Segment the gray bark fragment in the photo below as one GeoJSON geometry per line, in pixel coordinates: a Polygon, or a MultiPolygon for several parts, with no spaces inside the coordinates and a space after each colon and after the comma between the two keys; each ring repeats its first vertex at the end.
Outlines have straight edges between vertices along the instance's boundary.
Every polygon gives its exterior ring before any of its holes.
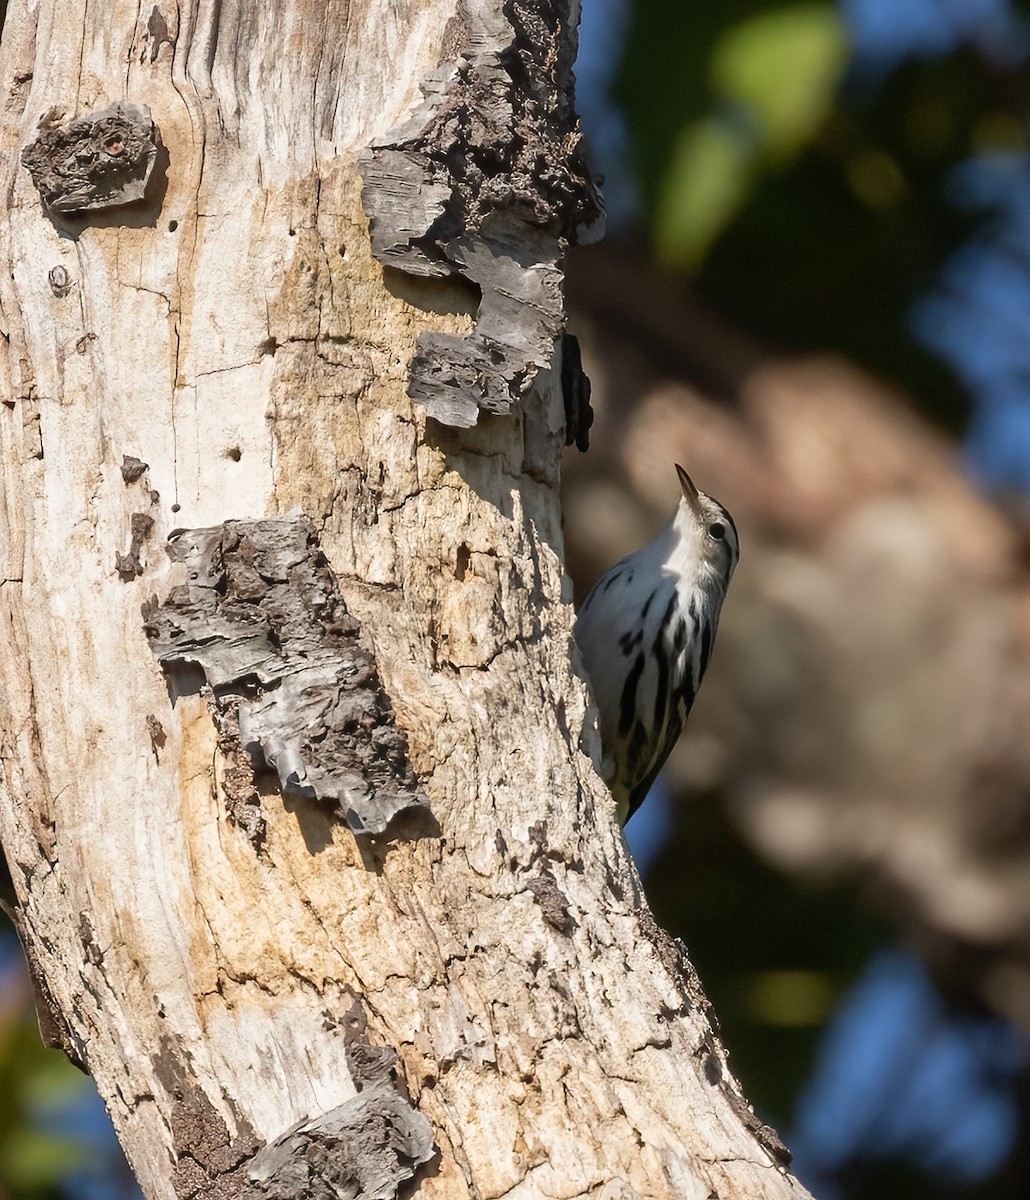
{"type": "Polygon", "coordinates": [[[125,483],[130,484],[139,480],[148,468],[148,464],[134,456],[124,455],[120,470],[125,483]]]}
{"type": "Polygon", "coordinates": [[[47,207],[57,212],[72,213],[128,205],[143,199],[156,157],[155,128],[148,107],[119,102],[114,106],[62,123],[50,112],[40,121],[38,137],[22,150],[21,159],[47,207]]]}
{"type": "Polygon", "coordinates": [[[154,519],[145,513],[133,513],[131,517],[131,539],[129,551],[124,555],[119,552],[115,553],[115,569],[122,579],[127,581],[135,578],[144,572],[140,559],[140,552],[153,530],[154,519]]]}
{"type": "Polygon", "coordinates": [[[364,1035],[365,1017],[357,1000],[344,1018],[348,1068],[359,1094],[329,1112],[299,1123],[259,1151],[252,1160],[247,1175],[251,1187],[243,1194],[250,1200],[295,1200],[296,1196],[319,1200],[393,1200],[401,1184],[412,1178],[418,1166],[434,1157],[435,1147],[431,1125],[414,1107],[395,1082],[396,1053],[388,1047],[371,1046],[364,1035]]]}
{"type": "Polygon", "coordinates": [[[144,608],[145,626],[154,652],[175,686],[199,668],[220,703],[237,705],[240,739],[258,766],[264,761],[277,772],[283,793],[326,803],[356,834],[381,834],[398,812],[427,804],[408,761],[405,736],[395,725],[390,701],[380,685],[373,657],[363,643],[357,621],[348,614],[309,519],[299,514],[250,522],[232,521],[216,527],[179,532],[169,544],[169,556],[187,567],[187,583],[173,589],[163,605],[153,601],[144,608]]]}
{"type": "Polygon", "coordinates": [[[296,1126],[256,1154],[247,1173],[251,1186],[244,1194],[248,1197],[272,1200],[342,1200],[393,1200],[400,1184],[412,1177],[418,1166],[433,1157],[435,1150],[430,1123],[388,1083],[373,1085],[337,1108],[296,1126]]]}
{"type": "Polygon", "coordinates": [[[564,333],[561,345],[561,385],[564,404],[566,429],[565,446],[575,445],[583,454],[589,449],[589,431],[593,423],[594,415],[591,403],[591,383],[583,369],[581,353],[578,339],[570,333],[564,333]]]}
{"type": "Polygon", "coordinates": [[[542,869],[537,876],[529,880],[527,887],[540,907],[546,922],[559,932],[568,935],[578,928],[578,924],[570,912],[568,899],[558,886],[555,876],[549,869],[542,869]]]}
{"type": "Polygon", "coordinates": [[[460,428],[475,425],[481,411],[508,414],[552,360],[555,342],[564,327],[561,261],[570,240],[584,240],[602,224],[600,199],[582,158],[573,101],[572,65],[576,45],[575,30],[563,25],[555,6],[512,0],[503,14],[459,11],[463,55],[422,82],[424,102],[408,120],[372,143],[362,156],[363,199],[370,221],[373,251],[382,263],[417,276],[460,276],[477,285],[482,296],[476,327],[469,337],[423,333],[410,366],[409,393],[437,421],[460,428]]]}

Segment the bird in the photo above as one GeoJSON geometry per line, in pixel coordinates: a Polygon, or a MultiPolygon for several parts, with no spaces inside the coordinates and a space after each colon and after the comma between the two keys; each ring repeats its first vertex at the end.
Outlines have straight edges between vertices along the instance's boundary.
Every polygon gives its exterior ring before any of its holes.
{"type": "Polygon", "coordinates": [[[652,542],[621,560],[596,582],[580,608],[573,632],[598,711],[602,751],[601,774],[613,794],[620,823],[625,824],[641,804],[680,735],[711,656],[723,601],[739,557],[739,540],[732,516],[717,500],[697,489],[684,467],[675,464],[683,494],[671,520],[652,542]]]}

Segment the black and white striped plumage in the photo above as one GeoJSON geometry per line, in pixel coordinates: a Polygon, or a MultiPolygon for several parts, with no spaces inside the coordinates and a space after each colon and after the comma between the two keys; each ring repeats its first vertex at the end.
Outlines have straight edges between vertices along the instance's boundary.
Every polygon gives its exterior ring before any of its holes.
{"type": "Polygon", "coordinates": [[[599,580],[585,600],[577,618],[575,635],[599,711],[604,775],[615,798],[620,820],[625,821],[641,804],[679,736],[708,663],[716,633],[721,606],[739,554],[736,528],[730,515],[717,501],[697,490],[684,469],[677,465],[683,495],[673,519],[649,545],[622,560],[599,580]]]}

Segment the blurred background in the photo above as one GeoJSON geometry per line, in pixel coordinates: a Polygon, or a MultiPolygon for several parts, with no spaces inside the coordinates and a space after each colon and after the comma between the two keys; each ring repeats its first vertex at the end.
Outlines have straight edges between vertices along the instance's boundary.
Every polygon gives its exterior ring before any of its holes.
{"type": "Polygon", "coordinates": [[[669,517],[678,499],[675,460],[734,513],[743,548],[710,669],[685,735],[654,792],[627,829],[656,917],[685,942],[720,1019],[733,1066],[751,1101],[794,1150],[796,1171],[820,1200],[1030,1196],[1030,158],[1030,7],[1001,0],[847,0],[812,2],[585,0],[577,84],[584,126],[609,205],[609,238],[572,255],[567,287],[597,410],[590,454],[566,458],[565,531],[578,600],[615,560],[646,542],[669,517]]]}
{"type": "MultiPolygon", "coordinates": [[[[1030,1195],[1030,269],[1030,5],[996,0],[847,0],[799,3],[584,0],[578,97],[593,160],[605,182],[610,234],[602,244],[574,251],[567,269],[572,331],[580,337],[597,413],[589,455],[567,454],[565,510],[569,564],[580,600],[603,570],[654,535],[677,503],[676,460],[735,514],[743,549],[710,669],[682,743],[628,833],[658,919],[685,942],[721,1021],[734,1068],[759,1113],[785,1136],[802,1179],[821,1200],[1015,1199],[1030,1195]]],[[[136,1194],[89,1080],[40,1044],[15,938],[0,927],[0,1200],[128,1200],[136,1194]]]]}

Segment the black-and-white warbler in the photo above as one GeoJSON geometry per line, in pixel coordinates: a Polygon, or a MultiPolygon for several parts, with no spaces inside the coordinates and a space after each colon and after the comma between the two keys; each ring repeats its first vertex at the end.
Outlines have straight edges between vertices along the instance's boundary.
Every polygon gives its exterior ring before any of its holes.
{"type": "Polygon", "coordinates": [[[597,582],[581,607],[574,631],[599,712],[603,756],[602,771],[615,799],[620,820],[625,822],[640,805],[680,735],[711,654],[723,600],[739,554],[737,530],[725,507],[695,487],[686,471],[677,464],[683,495],[673,519],[649,545],[623,559],[597,582]]]}

